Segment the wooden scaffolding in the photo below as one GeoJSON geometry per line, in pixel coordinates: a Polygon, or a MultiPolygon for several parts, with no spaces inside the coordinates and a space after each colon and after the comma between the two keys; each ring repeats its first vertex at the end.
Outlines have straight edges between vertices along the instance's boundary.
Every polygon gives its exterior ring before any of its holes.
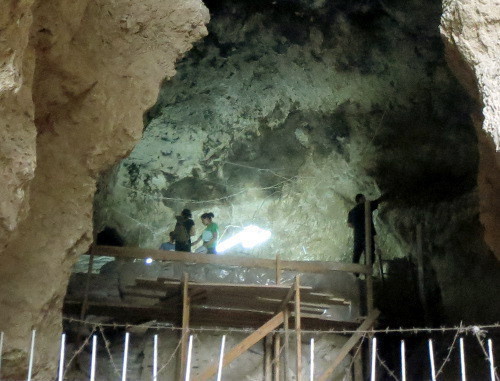
{"type": "MultiPolygon", "coordinates": [[[[243,257],[219,256],[134,248],[101,247],[91,249],[84,298],[65,299],[65,314],[71,314],[108,316],[126,322],[148,319],[181,324],[181,340],[178,380],[184,380],[187,351],[187,340],[191,328],[212,326],[234,328],[243,327],[256,329],[223,355],[223,367],[228,365],[261,340],[265,340],[264,372],[266,381],[281,380],[281,373],[295,361],[297,380],[301,381],[302,365],[302,329],[324,331],[333,329],[354,331],[328,369],[324,369],[318,380],[325,381],[329,379],[345,357],[358,345],[364,331],[373,327],[379,314],[373,307],[373,289],[371,273],[371,266],[332,262],[282,261],[279,256],[274,260],[243,257]],[[136,303],[115,303],[91,300],[89,296],[89,285],[97,275],[93,273],[94,256],[108,256],[117,258],[142,259],[151,258],[157,261],[176,262],[272,269],[275,274],[274,284],[265,285],[251,284],[203,283],[191,281],[186,272],[181,279],[158,278],[154,279],[137,278],[134,285],[129,287],[126,292],[128,296],[150,301],[146,304],[136,303]],[[324,316],[325,308],[349,305],[352,301],[336,296],[333,292],[319,292],[301,284],[301,273],[326,273],[331,271],[337,271],[365,274],[367,314],[361,321],[344,321],[324,316]],[[283,271],[297,272],[292,284],[282,284],[283,271]],[[291,332],[295,340],[295,360],[290,360],[289,354],[291,332]],[[283,335],[276,332],[280,327],[283,335]],[[279,357],[283,351],[282,362],[279,357]]],[[[218,363],[213,363],[193,378],[198,381],[209,380],[216,374],[218,363]]],[[[355,380],[363,379],[359,358],[355,367],[355,380]]],[[[284,372],[284,380],[291,379],[284,372]]]]}

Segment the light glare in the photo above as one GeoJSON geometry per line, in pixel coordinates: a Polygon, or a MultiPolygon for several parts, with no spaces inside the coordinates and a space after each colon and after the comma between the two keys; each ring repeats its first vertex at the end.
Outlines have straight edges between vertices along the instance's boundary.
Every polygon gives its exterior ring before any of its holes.
{"type": "Polygon", "coordinates": [[[241,243],[244,248],[249,249],[254,247],[268,240],[271,236],[271,232],[254,225],[249,225],[243,229],[243,230],[232,237],[222,242],[217,245],[217,252],[220,253],[225,251],[241,243]]]}

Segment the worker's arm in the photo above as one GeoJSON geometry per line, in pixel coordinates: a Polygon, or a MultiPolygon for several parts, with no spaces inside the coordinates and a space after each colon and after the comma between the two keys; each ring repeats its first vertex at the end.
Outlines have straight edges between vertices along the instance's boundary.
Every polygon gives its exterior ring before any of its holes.
{"type": "Polygon", "coordinates": [[[193,242],[192,243],[193,246],[197,244],[202,240],[202,236],[201,235],[193,242]]]}
{"type": "Polygon", "coordinates": [[[190,229],[189,235],[192,236],[194,236],[196,233],[195,229],[194,224],[193,224],[190,229]]]}

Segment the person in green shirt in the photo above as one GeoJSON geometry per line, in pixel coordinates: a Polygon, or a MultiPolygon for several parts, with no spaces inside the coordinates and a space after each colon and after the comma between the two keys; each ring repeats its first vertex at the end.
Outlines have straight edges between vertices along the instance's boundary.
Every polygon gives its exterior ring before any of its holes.
{"type": "Polygon", "coordinates": [[[202,241],[203,245],[195,251],[200,253],[205,251],[209,254],[216,254],[216,250],[218,235],[218,225],[213,221],[214,215],[212,212],[202,214],[201,218],[202,224],[206,226],[205,230],[204,230],[200,236],[193,244],[194,245],[202,241]]]}

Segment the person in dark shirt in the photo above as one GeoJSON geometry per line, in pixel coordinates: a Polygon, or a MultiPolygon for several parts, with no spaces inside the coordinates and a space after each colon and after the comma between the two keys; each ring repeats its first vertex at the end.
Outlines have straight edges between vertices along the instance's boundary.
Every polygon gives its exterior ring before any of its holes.
{"type": "MultiPolygon", "coordinates": [[[[348,221],[347,219],[348,226],[354,230],[353,263],[359,263],[361,255],[365,250],[365,206],[364,206],[366,199],[363,194],[357,194],[355,198],[356,206],[348,212],[348,221]]],[[[371,228],[371,253],[372,265],[375,260],[375,248],[374,237],[376,233],[372,218],[370,214],[371,228]]],[[[382,196],[378,199],[370,202],[370,208],[372,212],[377,209],[379,204],[382,200],[382,196]]]]}
{"type": "Polygon", "coordinates": [[[184,209],[181,213],[181,215],[176,217],[177,222],[174,230],[175,246],[175,251],[180,251],[191,252],[191,241],[190,237],[195,235],[194,221],[192,219],[192,212],[188,209],[184,209]],[[179,227],[182,227],[186,230],[179,229],[179,227]]]}

